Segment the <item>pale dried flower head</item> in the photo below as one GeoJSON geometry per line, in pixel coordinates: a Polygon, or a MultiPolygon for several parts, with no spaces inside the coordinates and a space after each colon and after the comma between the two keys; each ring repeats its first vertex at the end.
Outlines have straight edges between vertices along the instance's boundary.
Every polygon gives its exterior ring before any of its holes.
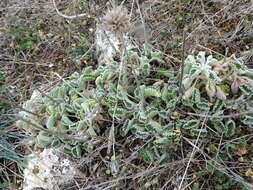
{"type": "Polygon", "coordinates": [[[128,32],[131,26],[130,21],[130,17],[128,13],[127,9],[122,6],[118,6],[116,7],[115,7],[106,13],[104,17],[102,19],[102,27],[107,30],[111,32],[119,33],[123,34],[128,32]]]}

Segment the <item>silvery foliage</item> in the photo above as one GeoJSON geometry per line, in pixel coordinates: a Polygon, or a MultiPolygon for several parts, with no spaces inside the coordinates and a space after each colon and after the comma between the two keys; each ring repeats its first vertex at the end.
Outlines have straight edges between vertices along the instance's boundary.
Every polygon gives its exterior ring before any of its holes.
{"type": "MultiPolygon", "coordinates": [[[[222,115],[226,112],[235,113],[252,110],[252,105],[251,101],[253,92],[253,74],[252,70],[248,69],[242,60],[239,60],[233,57],[228,58],[224,58],[220,60],[214,58],[210,55],[206,57],[204,52],[199,52],[197,56],[189,55],[185,61],[184,77],[182,82],[185,90],[183,97],[182,103],[187,106],[192,108],[196,113],[207,113],[210,115],[222,115]]],[[[252,116],[248,115],[242,115],[239,121],[235,121],[231,119],[211,118],[208,124],[214,128],[218,134],[222,135],[223,134],[227,137],[232,137],[235,133],[235,129],[237,124],[251,125],[249,121],[252,121],[252,116]]],[[[198,120],[191,120],[186,122],[183,128],[187,129],[199,127],[198,120]]],[[[206,132],[205,126],[201,128],[206,132]]]]}
{"type": "MultiPolygon", "coordinates": [[[[144,51],[140,53],[128,51],[120,62],[113,60],[107,60],[107,64],[99,65],[97,69],[86,67],[82,73],[75,73],[60,86],[51,91],[49,95],[60,104],[57,104],[48,97],[43,97],[36,99],[43,105],[39,113],[45,117],[39,124],[52,131],[77,136],[88,135],[92,137],[101,136],[108,136],[111,124],[110,120],[116,122],[116,138],[131,136],[146,145],[139,150],[142,157],[146,162],[164,162],[170,158],[170,154],[179,147],[182,140],[182,135],[200,136],[205,138],[208,132],[207,125],[209,125],[216,131],[216,135],[224,135],[228,137],[235,135],[235,127],[241,123],[245,125],[251,125],[253,119],[250,115],[242,116],[241,120],[223,119],[212,119],[203,126],[201,118],[193,119],[178,113],[178,109],[185,112],[190,111],[197,113],[207,113],[213,115],[219,115],[227,111],[237,112],[249,110],[253,106],[243,100],[252,99],[252,72],[240,61],[230,58],[221,61],[210,56],[206,57],[204,52],[200,52],[196,57],[189,55],[185,61],[183,84],[185,91],[182,99],[179,95],[179,80],[170,69],[165,69],[163,65],[165,65],[160,53],[155,51],[149,45],[144,47],[144,51]]],[[[44,131],[36,130],[37,145],[41,147],[55,147],[64,146],[64,151],[78,158],[95,149],[97,145],[91,141],[83,142],[78,142],[58,136],[53,136],[44,131]]],[[[33,116],[30,121],[38,123],[37,119],[33,116]]]]}

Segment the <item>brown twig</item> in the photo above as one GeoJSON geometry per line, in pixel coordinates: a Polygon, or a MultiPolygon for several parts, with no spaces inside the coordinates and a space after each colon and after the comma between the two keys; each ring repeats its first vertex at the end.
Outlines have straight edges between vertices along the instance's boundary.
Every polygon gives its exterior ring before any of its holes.
{"type": "Polygon", "coordinates": [[[182,52],[182,56],[181,60],[182,60],[181,64],[181,68],[180,79],[179,91],[181,94],[182,96],[183,92],[182,85],[183,78],[184,66],[185,52],[185,40],[186,40],[185,36],[185,32],[183,29],[183,43],[182,52]]]}
{"type": "Polygon", "coordinates": [[[139,0],[137,0],[137,5],[141,20],[143,26],[143,30],[144,36],[145,44],[146,46],[148,42],[147,38],[147,34],[146,30],[145,23],[144,19],[142,15],[139,3],[139,0]]]}
{"type": "Polygon", "coordinates": [[[65,15],[60,12],[56,5],[55,0],[52,0],[53,2],[54,7],[58,15],[63,17],[67,19],[73,19],[83,17],[88,15],[85,13],[71,16],[65,15]]]}
{"type": "Polygon", "coordinates": [[[3,129],[1,129],[0,134],[1,135],[8,133],[10,131],[14,128],[16,127],[14,125],[10,125],[12,126],[9,126],[3,129]]]}
{"type": "Polygon", "coordinates": [[[38,88],[35,89],[37,90],[43,95],[50,99],[52,102],[56,103],[56,105],[59,105],[61,102],[52,98],[52,97],[43,92],[38,88]]]}
{"type": "Polygon", "coordinates": [[[0,101],[5,103],[11,106],[19,109],[33,115],[39,117],[40,117],[42,116],[36,113],[30,112],[32,111],[27,110],[24,108],[12,102],[5,100],[7,99],[0,98],[0,101]]]}

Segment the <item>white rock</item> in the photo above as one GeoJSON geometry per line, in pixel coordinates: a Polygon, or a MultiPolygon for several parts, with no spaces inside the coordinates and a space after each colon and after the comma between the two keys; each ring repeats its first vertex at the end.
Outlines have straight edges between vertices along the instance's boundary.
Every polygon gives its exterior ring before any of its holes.
{"type": "Polygon", "coordinates": [[[39,187],[50,190],[54,190],[59,185],[67,184],[74,180],[74,177],[79,174],[78,170],[74,166],[73,162],[67,159],[68,158],[63,158],[57,150],[51,148],[49,149],[44,149],[44,151],[39,153],[37,152],[33,153],[28,156],[28,167],[24,171],[24,177],[23,190],[33,190],[33,188],[39,187]]]}
{"type": "MultiPolygon", "coordinates": [[[[120,47],[122,44],[122,43],[115,33],[108,31],[105,30],[98,27],[95,34],[95,37],[96,49],[98,57],[98,62],[100,63],[101,60],[111,58],[115,56],[117,52],[120,52],[120,47]]],[[[131,43],[129,38],[126,33],[125,35],[124,33],[123,38],[126,50],[130,50],[134,48],[134,47],[131,43]]]]}

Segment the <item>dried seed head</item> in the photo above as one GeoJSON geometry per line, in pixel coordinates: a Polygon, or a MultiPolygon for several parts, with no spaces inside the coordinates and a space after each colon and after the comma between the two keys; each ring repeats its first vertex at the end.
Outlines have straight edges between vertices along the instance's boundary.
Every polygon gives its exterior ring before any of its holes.
{"type": "Polygon", "coordinates": [[[235,78],[231,85],[231,90],[233,94],[237,94],[239,90],[239,85],[240,87],[241,82],[239,78],[235,78]]]}
{"type": "Polygon", "coordinates": [[[130,21],[130,17],[128,14],[128,13],[127,9],[121,6],[116,6],[118,7],[115,7],[111,10],[106,13],[106,14],[102,19],[102,25],[106,30],[117,33],[127,33],[129,30],[131,26],[130,21]]]}

